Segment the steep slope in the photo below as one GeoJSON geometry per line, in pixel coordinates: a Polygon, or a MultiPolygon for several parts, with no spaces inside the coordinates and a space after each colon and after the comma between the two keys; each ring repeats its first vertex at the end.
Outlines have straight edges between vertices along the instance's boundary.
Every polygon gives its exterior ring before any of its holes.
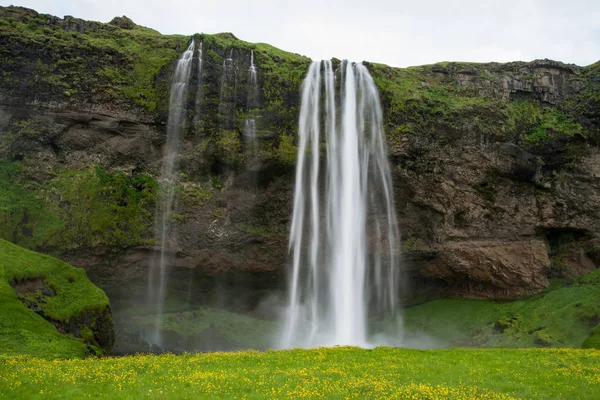
{"type": "Polygon", "coordinates": [[[110,353],[114,339],[114,331],[108,299],[105,294],[88,280],[84,271],[73,267],[52,257],[35,253],[0,239],[0,352],[7,354],[25,354],[46,357],[81,357],[87,354],[110,353]]]}
{"type": "Polygon", "coordinates": [[[554,281],[554,285],[542,294],[511,302],[497,302],[482,300],[445,299],[433,301],[407,309],[405,314],[408,342],[426,346],[482,346],[505,347],[597,347],[594,328],[600,321],[600,270],[569,283],[559,280],[554,281]]]}

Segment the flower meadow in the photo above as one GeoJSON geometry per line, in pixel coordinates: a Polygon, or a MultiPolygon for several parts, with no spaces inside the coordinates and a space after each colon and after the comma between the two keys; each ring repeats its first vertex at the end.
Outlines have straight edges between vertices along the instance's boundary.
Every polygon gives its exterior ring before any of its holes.
{"type": "Polygon", "coordinates": [[[600,351],[573,349],[479,349],[419,350],[390,348],[362,349],[345,347],[305,350],[220,353],[206,353],[175,355],[140,355],[117,358],[90,358],[83,360],[66,360],[23,357],[0,357],[0,398],[13,399],[52,398],[99,398],[122,399],[158,398],[173,399],[224,398],[284,398],[288,399],[319,398],[452,399],[522,399],[561,398],[600,399],[600,351]]]}

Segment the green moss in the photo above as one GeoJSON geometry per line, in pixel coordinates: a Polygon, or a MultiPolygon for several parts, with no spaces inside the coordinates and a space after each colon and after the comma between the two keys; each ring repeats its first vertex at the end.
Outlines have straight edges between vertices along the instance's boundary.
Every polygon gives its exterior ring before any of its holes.
{"type": "Polygon", "coordinates": [[[580,284],[595,284],[600,285],[600,269],[597,269],[597,270],[589,274],[577,278],[576,282],[580,284]]]}
{"type": "Polygon", "coordinates": [[[242,144],[239,133],[234,131],[219,131],[216,138],[214,148],[214,154],[216,158],[230,165],[237,165],[243,163],[244,159],[242,151],[242,144]]]}
{"type": "Polygon", "coordinates": [[[275,153],[278,162],[284,165],[293,166],[296,164],[297,154],[297,148],[294,144],[294,137],[291,135],[283,135],[278,139],[280,139],[279,144],[275,153]]]}
{"type": "Polygon", "coordinates": [[[600,107],[600,85],[597,84],[600,82],[600,61],[585,68],[582,75],[578,77],[579,83],[583,86],[580,90],[567,97],[566,101],[564,102],[563,107],[569,114],[585,125],[586,130],[590,131],[593,141],[600,144],[600,118],[598,114],[600,107]]]}
{"type": "Polygon", "coordinates": [[[117,249],[144,243],[154,235],[152,229],[157,189],[157,184],[150,176],[138,174],[128,175],[121,172],[110,173],[99,167],[76,171],[68,169],[60,170],[45,184],[29,180],[30,172],[21,162],[0,161],[0,237],[31,249],[41,249],[59,254],[65,251],[82,247],[108,246],[117,249]]]}
{"type": "Polygon", "coordinates": [[[261,226],[251,225],[240,225],[240,230],[246,233],[266,237],[271,237],[275,235],[275,233],[271,232],[266,228],[261,226]]]}
{"type": "Polygon", "coordinates": [[[590,321],[595,321],[600,318],[600,305],[597,300],[600,296],[600,285],[582,279],[570,286],[559,286],[553,290],[526,300],[504,303],[481,300],[438,300],[407,309],[405,313],[406,325],[409,336],[426,334],[443,343],[454,346],[499,346],[522,347],[544,346],[561,347],[580,347],[590,332],[590,321]]]}
{"type": "Polygon", "coordinates": [[[180,194],[183,201],[190,207],[196,207],[204,205],[207,201],[211,199],[212,195],[212,190],[207,189],[203,189],[200,184],[195,183],[188,182],[180,184],[180,194]]]}
{"type": "MultiPolygon", "coordinates": [[[[39,84],[30,95],[54,96],[65,101],[98,99],[108,92],[120,100],[139,105],[149,112],[154,113],[158,107],[166,105],[168,93],[165,89],[166,83],[160,77],[176,58],[180,48],[186,45],[189,39],[183,36],[164,36],[153,30],[137,26],[132,29],[122,29],[110,24],[90,23],[83,33],[65,31],[60,25],[47,25],[43,15],[25,17],[20,20],[11,20],[0,19],[0,42],[8,47],[19,46],[25,49],[43,47],[49,51],[36,54],[34,60],[23,57],[10,57],[4,66],[6,70],[18,70],[25,67],[25,62],[30,71],[33,60],[34,71],[25,78],[39,84]]],[[[17,91],[19,81],[7,86],[6,90],[17,91]]]]}
{"type": "Polygon", "coordinates": [[[431,66],[413,67],[401,69],[373,63],[366,63],[381,93],[382,103],[385,113],[386,130],[393,141],[397,136],[406,134],[431,135],[432,139],[444,141],[451,139],[446,136],[449,130],[463,130],[467,132],[475,131],[489,136],[504,136],[506,132],[502,124],[498,125],[497,120],[502,117],[503,101],[468,87],[458,86],[455,80],[434,73],[431,66]]]}
{"type": "MultiPolygon", "coordinates": [[[[201,307],[190,311],[174,311],[165,313],[160,326],[163,332],[163,336],[168,337],[171,332],[185,338],[202,336],[210,333],[212,329],[218,331],[221,338],[244,348],[268,348],[271,341],[270,333],[274,333],[278,327],[276,322],[257,319],[248,316],[206,307],[201,307]]],[[[115,318],[120,319],[121,325],[127,327],[129,333],[140,333],[139,330],[156,324],[155,318],[150,312],[148,316],[143,316],[143,310],[137,309],[135,310],[125,310],[115,318]]]]}
{"type": "Polygon", "coordinates": [[[265,116],[269,121],[271,127],[279,134],[291,134],[297,130],[297,116],[299,112],[299,89],[307,71],[311,59],[295,54],[286,52],[264,43],[257,43],[255,49],[256,63],[262,75],[263,81],[262,90],[265,106],[265,116]],[[298,101],[289,101],[290,92],[298,96],[298,101]]]}
{"type": "Polygon", "coordinates": [[[561,136],[571,136],[584,133],[581,125],[575,121],[565,113],[559,110],[542,106],[539,102],[531,101],[519,101],[517,102],[510,102],[507,109],[508,121],[509,126],[519,134],[523,143],[531,145],[542,144],[561,136]]]}
{"type": "Polygon", "coordinates": [[[0,239],[0,352],[8,354],[27,354],[52,357],[81,357],[86,353],[83,341],[70,336],[61,335],[52,324],[26,307],[18,298],[9,282],[42,279],[45,286],[54,290],[55,296],[45,297],[43,301],[37,301],[38,307],[46,317],[56,321],[66,322],[86,311],[102,313],[109,305],[108,299],[104,293],[90,282],[82,269],[76,269],[57,259],[30,251],[0,239]]]}
{"type": "Polygon", "coordinates": [[[587,337],[582,346],[584,348],[589,348],[600,349],[600,325],[599,325],[592,329],[589,336],[587,337]]]}
{"type": "Polygon", "coordinates": [[[404,239],[406,240],[402,240],[401,245],[403,249],[416,249],[423,245],[419,242],[421,241],[417,239],[418,240],[404,239]]]}

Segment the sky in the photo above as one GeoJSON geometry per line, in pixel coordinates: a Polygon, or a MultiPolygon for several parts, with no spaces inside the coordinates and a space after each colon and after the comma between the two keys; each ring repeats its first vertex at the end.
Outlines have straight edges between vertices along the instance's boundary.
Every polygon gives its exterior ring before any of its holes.
{"type": "Polygon", "coordinates": [[[600,60],[600,0],[410,0],[253,0],[16,0],[8,1],[0,0],[1,6],[16,5],[32,8],[39,12],[59,16],[70,15],[89,20],[107,22],[116,16],[126,15],[138,24],[155,29],[164,34],[182,34],[232,32],[240,39],[250,42],[265,42],[285,50],[304,55],[314,59],[338,58],[382,63],[399,67],[428,64],[443,61],[499,62],[524,61],[547,58],[580,65],[588,65],[600,60]]]}

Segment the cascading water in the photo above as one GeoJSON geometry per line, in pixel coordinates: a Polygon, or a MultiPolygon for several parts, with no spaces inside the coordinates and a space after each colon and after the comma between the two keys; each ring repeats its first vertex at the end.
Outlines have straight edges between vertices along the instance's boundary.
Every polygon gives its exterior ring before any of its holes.
{"type": "Polygon", "coordinates": [[[203,87],[203,44],[201,41],[198,48],[198,61],[197,78],[196,101],[196,110],[193,122],[196,132],[201,132],[201,111],[203,95],[204,94],[203,87]]]}
{"type": "Polygon", "coordinates": [[[237,72],[233,57],[233,48],[229,51],[229,56],[223,61],[221,86],[219,102],[219,112],[221,115],[221,128],[224,129],[230,130],[234,128],[235,120],[236,100],[237,80],[237,72]]]}
{"type": "Polygon", "coordinates": [[[289,305],[285,315],[281,348],[341,345],[372,346],[373,338],[368,328],[368,318],[395,318],[398,298],[398,259],[396,247],[400,240],[396,220],[391,179],[382,124],[382,113],[377,89],[366,67],[361,64],[343,62],[339,68],[340,80],[336,79],[331,61],[312,62],[303,85],[299,130],[298,154],[292,224],[289,244],[293,259],[290,282],[289,305]],[[327,144],[325,160],[321,159],[321,141],[327,144]]]}
{"type": "Polygon", "coordinates": [[[195,46],[193,40],[177,63],[171,88],[170,96],[166,146],[161,177],[161,182],[164,188],[157,217],[157,226],[160,226],[159,236],[160,246],[160,257],[158,262],[159,272],[159,280],[156,284],[153,279],[156,272],[156,265],[151,266],[149,280],[149,303],[156,307],[156,328],[151,339],[154,344],[161,345],[161,326],[164,307],[167,264],[170,244],[175,242],[175,233],[169,223],[170,215],[173,209],[175,189],[178,181],[177,172],[177,160],[181,139],[181,134],[186,114],[185,100],[191,74],[195,46]]]}
{"type": "Polygon", "coordinates": [[[247,102],[248,115],[245,121],[244,134],[250,140],[254,140],[256,136],[256,122],[255,109],[258,105],[258,95],[257,72],[254,62],[254,54],[252,49],[251,51],[251,60],[248,75],[247,85],[248,89],[247,102]]]}

